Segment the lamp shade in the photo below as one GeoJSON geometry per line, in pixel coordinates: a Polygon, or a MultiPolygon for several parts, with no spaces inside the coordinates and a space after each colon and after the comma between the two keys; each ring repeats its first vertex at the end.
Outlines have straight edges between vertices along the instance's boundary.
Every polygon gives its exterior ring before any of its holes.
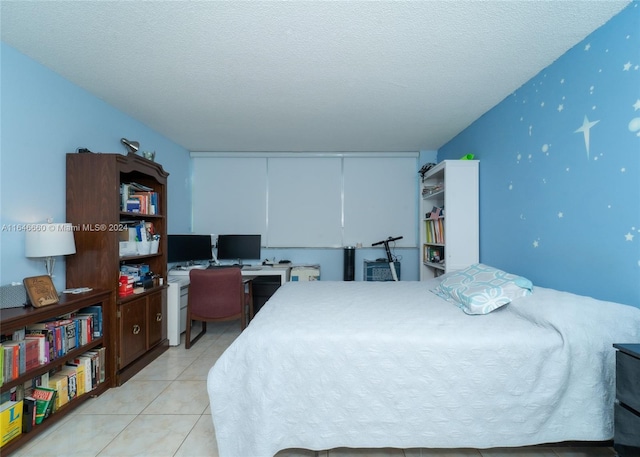
{"type": "Polygon", "coordinates": [[[42,224],[37,226],[40,230],[27,231],[25,234],[25,257],[50,257],[75,254],[76,252],[72,223],[51,223],[49,224],[42,224]]]}

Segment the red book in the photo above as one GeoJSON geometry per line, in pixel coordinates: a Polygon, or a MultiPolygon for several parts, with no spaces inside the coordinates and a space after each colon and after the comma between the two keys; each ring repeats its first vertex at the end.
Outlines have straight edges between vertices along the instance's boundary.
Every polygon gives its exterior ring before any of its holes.
{"type": "Polygon", "coordinates": [[[32,338],[25,338],[26,360],[26,370],[28,371],[34,369],[40,365],[40,344],[38,339],[32,338]]]}

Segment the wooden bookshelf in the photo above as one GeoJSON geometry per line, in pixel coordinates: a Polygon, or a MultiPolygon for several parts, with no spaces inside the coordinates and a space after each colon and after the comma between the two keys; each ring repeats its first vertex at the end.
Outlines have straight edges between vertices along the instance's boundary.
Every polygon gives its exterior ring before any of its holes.
{"type": "Polygon", "coordinates": [[[166,311],[167,301],[167,173],[160,164],[134,154],[94,153],[67,153],[67,221],[79,228],[75,233],[77,254],[67,258],[67,287],[81,287],[106,288],[113,292],[109,308],[114,318],[111,322],[109,332],[113,336],[109,353],[112,358],[113,376],[116,385],[121,385],[168,348],[166,311]],[[123,221],[143,221],[152,223],[156,234],[160,236],[157,252],[121,256],[119,248],[122,234],[119,230],[123,221]],[[118,294],[118,280],[121,265],[146,264],[157,278],[157,284],[136,295],[120,298],[118,294]],[[148,187],[158,195],[154,214],[144,214],[140,212],[128,212],[122,206],[121,185],[135,183],[148,187]]]}
{"type": "MultiPolygon", "coordinates": [[[[110,336],[104,329],[109,326],[110,316],[108,309],[112,294],[110,290],[94,290],[80,294],[62,294],[59,303],[40,308],[26,307],[4,309],[0,310],[0,322],[2,322],[2,334],[7,335],[31,325],[64,316],[89,306],[101,306],[103,310],[103,335],[99,338],[92,339],[90,343],[83,345],[64,354],[47,363],[20,374],[19,376],[9,381],[5,381],[0,388],[0,392],[6,392],[31,380],[43,374],[58,368],[86,352],[104,346],[108,352],[111,345],[110,336]]],[[[106,356],[105,379],[93,389],[80,396],[75,398],[45,419],[41,424],[36,424],[28,433],[23,433],[10,441],[0,449],[0,455],[8,455],[15,451],[37,436],[49,429],[90,398],[100,395],[113,385],[113,379],[109,374],[113,372],[110,358],[106,356]]]]}

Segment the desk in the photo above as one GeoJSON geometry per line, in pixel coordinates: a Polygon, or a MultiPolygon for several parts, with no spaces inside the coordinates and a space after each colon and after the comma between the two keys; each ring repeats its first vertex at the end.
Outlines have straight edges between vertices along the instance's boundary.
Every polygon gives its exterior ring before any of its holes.
{"type": "MultiPolygon", "coordinates": [[[[180,345],[180,338],[182,333],[186,331],[186,311],[188,299],[189,279],[189,269],[183,269],[179,270],[171,269],[168,273],[167,314],[167,327],[169,346],[176,346],[180,345]]],[[[288,281],[290,277],[290,266],[277,266],[244,267],[241,272],[244,280],[250,280],[262,276],[274,276],[279,277],[281,285],[288,281]]]]}

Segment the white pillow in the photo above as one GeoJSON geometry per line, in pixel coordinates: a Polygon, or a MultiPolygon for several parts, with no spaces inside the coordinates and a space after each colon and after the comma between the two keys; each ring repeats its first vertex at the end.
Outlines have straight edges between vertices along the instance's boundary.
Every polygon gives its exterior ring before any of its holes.
{"type": "Polygon", "coordinates": [[[455,304],[468,314],[487,314],[496,309],[509,303],[514,299],[532,294],[533,286],[531,281],[523,277],[510,274],[498,269],[479,263],[470,266],[462,270],[447,275],[432,292],[444,299],[455,304]]]}

